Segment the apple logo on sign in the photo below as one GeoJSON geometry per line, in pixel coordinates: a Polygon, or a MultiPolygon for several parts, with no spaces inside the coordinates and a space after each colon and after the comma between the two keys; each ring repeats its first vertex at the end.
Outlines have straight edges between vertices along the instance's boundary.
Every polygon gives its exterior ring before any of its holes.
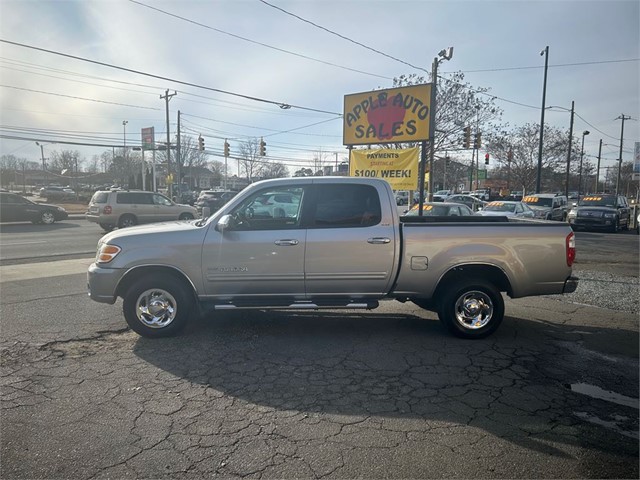
{"type": "Polygon", "coordinates": [[[399,126],[403,124],[406,112],[407,111],[402,102],[398,105],[393,105],[393,99],[382,98],[382,106],[379,98],[372,102],[371,106],[367,113],[367,118],[369,125],[375,129],[376,135],[380,140],[391,139],[394,137],[394,132],[399,126]]]}

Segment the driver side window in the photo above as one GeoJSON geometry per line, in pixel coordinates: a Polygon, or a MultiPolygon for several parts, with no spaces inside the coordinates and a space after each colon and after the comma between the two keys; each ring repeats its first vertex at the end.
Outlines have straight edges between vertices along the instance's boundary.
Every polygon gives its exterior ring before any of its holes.
{"type": "Polygon", "coordinates": [[[233,219],[233,230],[268,230],[293,229],[298,228],[300,224],[301,208],[305,190],[301,187],[283,186],[258,191],[246,199],[231,212],[233,219]]]}

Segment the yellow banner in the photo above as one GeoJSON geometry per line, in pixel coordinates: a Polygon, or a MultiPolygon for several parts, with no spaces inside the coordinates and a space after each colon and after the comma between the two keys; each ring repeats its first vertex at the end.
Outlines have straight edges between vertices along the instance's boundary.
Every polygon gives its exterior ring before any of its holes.
{"type": "Polygon", "coordinates": [[[387,89],[348,95],[344,97],[343,145],[362,145],[407,142],[415,142],[429,139],[429,123],[431,84],[422,84],[411,86],[387,89]]]}
{"type": "Polygon", "coordinates": [[[393,190],[415,190],[418,188],[419,166],[419,151],[418,147],[407,149],[352,150],[350,162],[350,176],[359,177],[381,178],[387,180],[393,190]]]}

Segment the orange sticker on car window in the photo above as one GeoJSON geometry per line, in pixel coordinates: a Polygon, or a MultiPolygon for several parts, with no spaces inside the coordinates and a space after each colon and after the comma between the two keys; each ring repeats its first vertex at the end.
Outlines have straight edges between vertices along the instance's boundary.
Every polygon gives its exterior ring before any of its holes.
{"type": "Polygon", "coordinates": [[[505,204],[502,202],[494,202],[496,201],[488,203],[488,206],[501,206],[505,204]]]}

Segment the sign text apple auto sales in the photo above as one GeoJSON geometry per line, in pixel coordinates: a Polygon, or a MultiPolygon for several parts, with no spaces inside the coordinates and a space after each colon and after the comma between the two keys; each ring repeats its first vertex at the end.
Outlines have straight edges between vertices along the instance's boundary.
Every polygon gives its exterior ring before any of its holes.
{"type": "Polygon", "coordinates": [[[414,142],[428,139],[429,129],[429,117],[431,85],[426,84],[348,95],[344,98],[344,108],[343,143],[347,145],[357,145],[387,143],[414,142]]]}

